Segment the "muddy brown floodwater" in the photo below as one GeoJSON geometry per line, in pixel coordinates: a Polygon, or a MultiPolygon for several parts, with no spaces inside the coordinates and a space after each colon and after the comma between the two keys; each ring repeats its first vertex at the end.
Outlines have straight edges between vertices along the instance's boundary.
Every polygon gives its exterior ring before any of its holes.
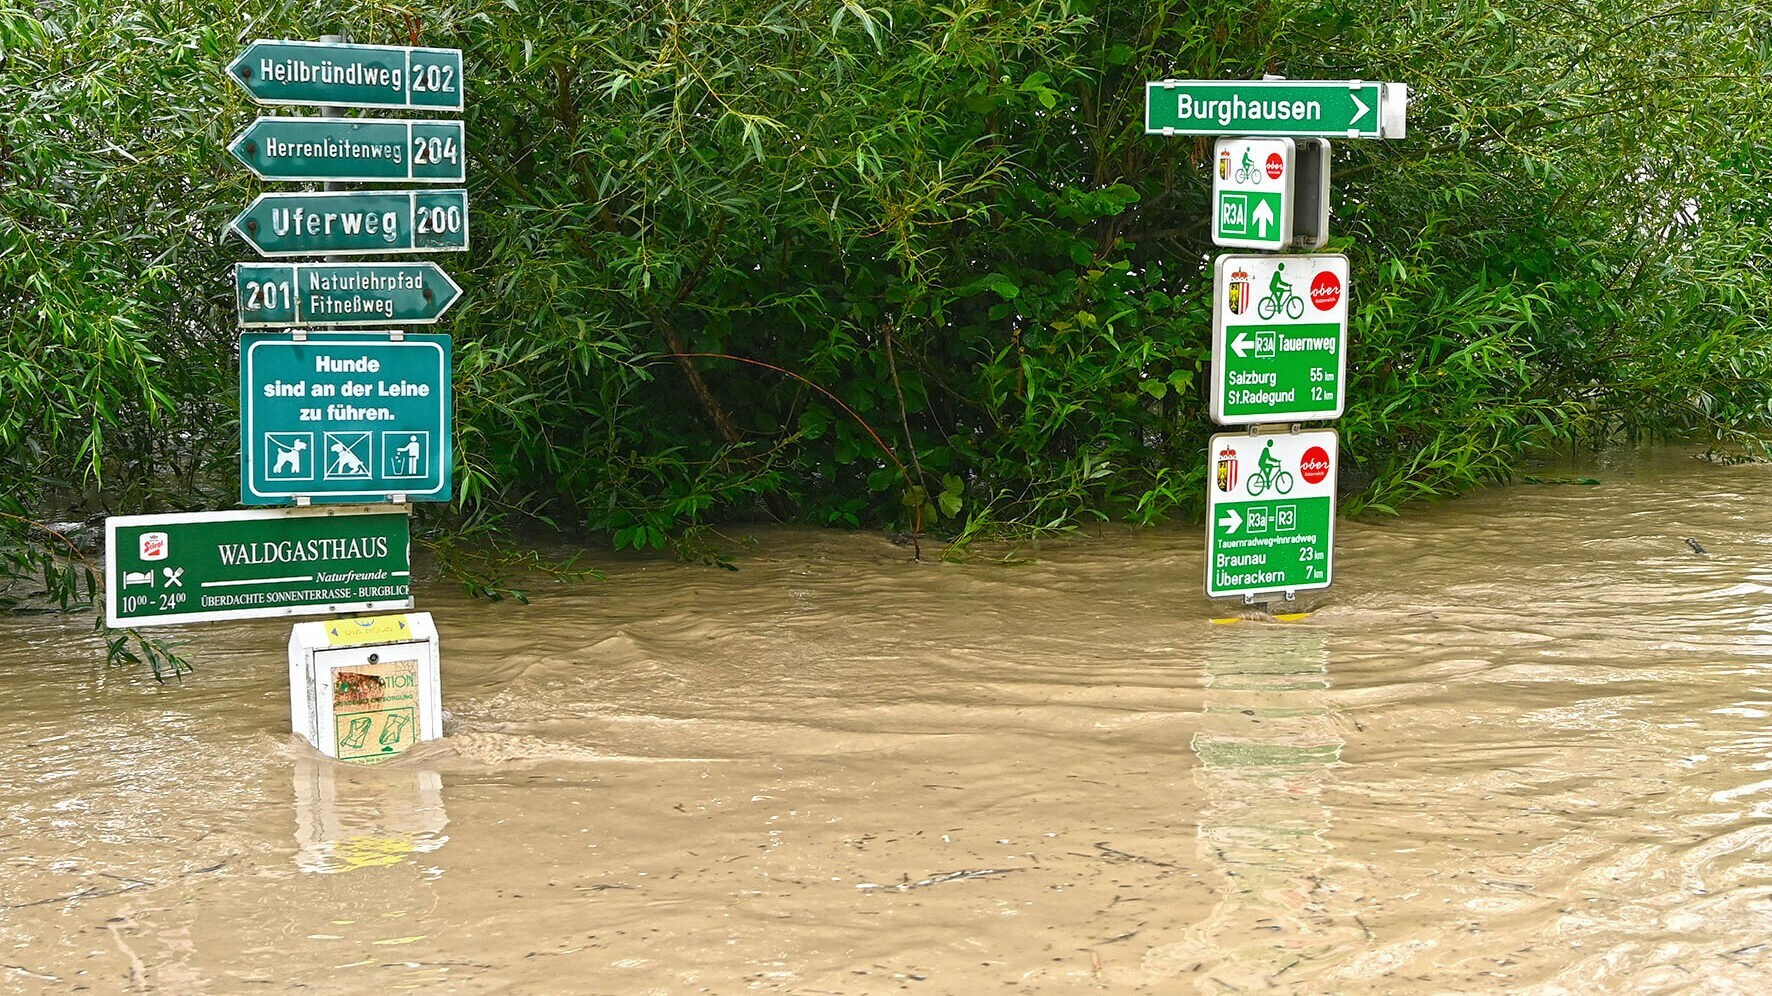
{"type": "Polygon", "coordinates": [[[1214,625],[1202,588],[1200,530],[1106,532],[1022,549],[1015,562],[917,563],[881,535],[766,529],[733,572],[653,560],[608,558],[606,583],[539,590],[533,605],[472,603],[442,583],[418,592],[441,628],[449,737],[381,767],[321,760],[289,733],[284,621],[215,624],[179,631],[200,672],[168,687],[99,663],[103,646],[84,622],[0,617],[0,991],[581,993],[1767,991],[1772,963],[1772,467],[1721,467],[1659,450],[1573,470],[1600,483],[1519,485],[1415,510],[1406,519],[1341,525],[1336,582],[1303,623],[1214,625]]]}

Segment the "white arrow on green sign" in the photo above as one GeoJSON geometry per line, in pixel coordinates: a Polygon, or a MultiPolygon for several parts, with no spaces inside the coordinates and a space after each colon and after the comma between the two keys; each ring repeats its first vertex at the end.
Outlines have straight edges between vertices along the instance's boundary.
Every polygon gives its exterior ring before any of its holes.
{"type": "Polygon", "coordinates": [[[260,179],[338,181],[404,181],[459,184],[465,181],[464,131],[462,121],[438,121],[299,117],[260,117],[231,143],[228,150],[260,179]]]}
{"type": "Polygon", "coordinates": [[[406,335],[399,339],[365,333],[256,333],[241,335],[241,498],[243,505],[288,504],[303,496],[312,502],[352,502],[397,496],[403,501],[447,501],[451,499],[452,435],[451,341],[447,335],[406,335]]]}
{"type": "Polygon", "coordinates": [[[1213,182],[1212,241],[1219,246],[1278,250],[1286,247],[1293,239],[1294,217],[1295,141],[1290,138],[1219,139],[1215,144],[1216,164],[1213,182]]]}
{"type": "Polygon", "coordinates": [[[258,39],[228,66],[228,75],[246,89],[256,103],[278,105],[333,105],[349,107],[463,110],[464,81],[461,50],[258,39]]]}
{"type": "Polygon", "coordinates": [[[393,324],[435,324],[461,295],[463,290],[439,266],[430,262],[401,262],[393,263],[240,263],[234,266],[239,325],[243,327],[374,326],[393,324]]]}
{"type": "Polygon", "coordinates": [[[404,506],[327,507],[188,513],[106,518],[106,624],[112,627],[134,627],[243,618],[405,609],[411,607],[408,511],[404,506]]]}
{"type": "Polygon", "coordinates": [[[1275,435],[1223,434],[1212,436],[1207,459],[1214,472],[1208,484],[1205,593],[1210,598],[1322,589],[1331,583],[1339,436],[1331,429],[1275,435]]]}
{"type": "Polygon", "coordinates": [[[1406,132],[1407,89],[1401,84],[1358,81],[1309,81],[1276,79],[1253,81],[1171,80],[1146,82],[1146,133],[1169,135],[1253,135],[1403,139],[1406,132]]]}
{"type": "Polygon", "coordinates": [[[466,251],[469,245],[466,190],[431,191],[317,192],[261,193],[229,226],[265,257],[311,255],[371,255],[405,251],[416,252],[466,251]]]}

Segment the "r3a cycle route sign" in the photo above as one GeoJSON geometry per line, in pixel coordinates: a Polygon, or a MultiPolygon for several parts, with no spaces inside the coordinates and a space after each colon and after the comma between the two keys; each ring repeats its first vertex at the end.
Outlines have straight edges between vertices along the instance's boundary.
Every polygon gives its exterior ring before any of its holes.
{"type": "Polygon", "coordinates": [[[405,610],[412,607],[408,508],[384,505],[292,508],[109,517],[106,521],[106,625],[115,628],[293,615],[405,610]]]}
{"type": "Polygon", "coordinates": [[[1334,429],[1270,435],[1227,433],[1211,436],[1207,461],[1212,470],[1208,483],[1205,594],[1212,599],[1322,589],[1332,582],[1338,440],[1334,429]]]}
{"type": "Polygon", "coordinates": [[[1347,257],[1337,254],[1223,254],[1215,260],[1210,415],[1221,426],[1340,418],[1345,406],[1345,388],[1349,269],[1347,257]]]}

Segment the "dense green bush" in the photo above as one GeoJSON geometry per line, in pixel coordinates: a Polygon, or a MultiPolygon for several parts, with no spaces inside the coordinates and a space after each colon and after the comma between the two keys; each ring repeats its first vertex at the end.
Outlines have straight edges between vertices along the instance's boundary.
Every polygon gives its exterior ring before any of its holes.
{"type": "Polygon", "coordinates": [[[458,512],[478,524],[535,516],[627,546],[668,546],[721,519],[763,514],[817,523],[923,529],[942,535],[1063,528],[1087,516],[1147,521],[1199,511],[1203,493],[1210,245],[1205,221],[1210,141],[1142,135],[1143,81],[1168,77],[1386,78],[1415,88],[1408,140],[1336,143],[1333,247],[1353,258],[1351,386],[1343,446],[1361,488],[1347,507],[1385,508],[1506,476],[1534,446],[1696,433],[1739,448],[1765,432],[1772,370],[1766,319],[1768,22],[1763,4],[1404,2],[1383,12],[1341,1],[920,3],[558,2],[345,3],[324,18],[307,4],[230,5],[207,0],[0,0],[0,507],[14,552],[42,546],[17,520],[232,503],[237,377],[228,265],[250,251],[217,235],[257,188],[222,147],[256,112],[222,72],[245,39],[345,32],[355,41],[452,45],[466,50],[474,251],[443,262],[468,291],[445,330],[457,336],[458,512]]]}

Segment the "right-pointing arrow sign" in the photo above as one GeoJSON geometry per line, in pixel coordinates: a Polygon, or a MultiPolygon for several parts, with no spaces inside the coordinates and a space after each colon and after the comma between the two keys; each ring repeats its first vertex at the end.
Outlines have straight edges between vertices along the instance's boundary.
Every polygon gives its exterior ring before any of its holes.
{"type": "Polygon", "coordinates": [[[1350,91],[1349,98],[1357,109],[1348,122],[1348,127],[1352,128],[1368,113],[1370,109],[1366,103],[1361,100],[1358,94],[1350,91]]]}
{"type": "Polygon", "coordinates": [[[239,263],[234,267],[240,327],[367,326],[394,324],[434,324],[461,296],[462,290],[438,265],[428,262],[393,263],[239,263]]]}
{"type": "Polygon", "coordinates": [[[1145,132],[1149,134],[1189,135],[1266,136],[1397,139],[1406,136],[1407,88],[1401,84],[1358,80],[1263,80],[1166,80],[1146,82],[1145,132]]]}
{"type": "Polygon", "coordinates": [[[1243,521],[1242,517],[1235,508],[1228,508],[1218,522],[1219,527],[1224,527],[1227,534],[1235,534],[1240,527],[1243,521]]]}

